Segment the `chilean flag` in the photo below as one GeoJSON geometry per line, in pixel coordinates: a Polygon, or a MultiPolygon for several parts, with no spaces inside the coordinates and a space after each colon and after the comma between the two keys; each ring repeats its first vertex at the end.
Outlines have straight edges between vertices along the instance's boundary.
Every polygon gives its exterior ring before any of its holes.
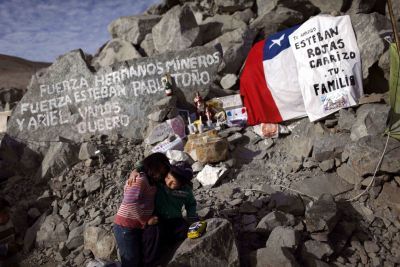
{"type": "Polygon", "coordinates": [[[295,118],[308,116],[306,115],[303,99],[298,81],[297,71],[295,58],[290,47],[288,36],[300,26],[296,26],[271,35],[266,39],[255,44],[248,54],[240,80],[240,91],[243,98],[243,102],[247,109],[249,125],[256,125],[262,123],[277,123],[295,118]]]}

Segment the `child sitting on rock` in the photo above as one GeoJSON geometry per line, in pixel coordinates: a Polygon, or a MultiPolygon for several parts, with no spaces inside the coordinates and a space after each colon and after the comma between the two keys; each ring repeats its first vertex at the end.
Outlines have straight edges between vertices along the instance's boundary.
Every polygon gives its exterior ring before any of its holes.
{"type": "Polygon", "coordinates": [[[191,166],[185,162],[179,162],[171,166],[168,174],[165,178],[163,183],[157,183],[157,190],[155,204],[155,212],[153,217],[149,219],[148,223],[150,226],[146,228],[144,235],[144,250],[153,252],[146,255],[153,255],[153,259],[149,259],[149,263],[157,259],[160,252],[160,246],[171,245],[186,238],[189,224],[190,223],[198,220],[196,209],[196,202],[191,187],[191,180],[193,177],[193,172],[191,166]],[[187,220],[182,217],[182,208],[185,207],[187,220]]]}
{"type": "Polygon", "coordinates": [[[142,172],[132,172],[130,176],[131,183],[125,185],[123,199],[114,220],[114,232],[118,247],[122,263],[122,267],[131,267],[147,265],[146,258],[151,258],[144,253],[143,255],[142,244],[142,237],[144,234],[145,228],[154,211],[154,205],[156,190],[156,182],[163,180],[168,173],[170,166],[168,159],[163,153],[154,153],[143,160],[142,172]]]}

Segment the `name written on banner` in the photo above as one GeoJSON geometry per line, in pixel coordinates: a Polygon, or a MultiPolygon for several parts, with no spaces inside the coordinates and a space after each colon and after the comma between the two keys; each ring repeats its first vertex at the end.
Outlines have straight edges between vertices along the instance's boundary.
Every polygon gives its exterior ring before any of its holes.
{"type": "MultiPolygon", "coordinates": [[[[348,51],[343,40],[340,36],[338,26],[337,26],[319,33],[315,27],[301,34],[304,39],[294,43],[295,49],[306,49],[309,61],[308,62],[310,68],[313,69],[333,63],[338,63],[343,60],[355,59],[357,54],[353,51],[348,51]]],[[[330,80],[325,83],[317,83],[313,85],[315,95],[324,94],[334,91],[334,90],[346,87],[350,85],[355,86],[355,80],[354,75],[344,75],[336,79],[330,80]]],[[[333,76],[345,71],[337,67],[334,68],[328,68],[326,71],[333,76]]],[[[298,36],[293,36],[294,41],[298,40],[298,36]]]]}
{"type": "Polygon", "coordinates": [[[212,81],[211,67],[216,70],[221,60],[218,51],[194,56],[178,57],[166,59],[158,58],[146,60],[138,64],[124,65],[111,72],[91,76],[64,80],[53,83],[39,84],[38,88],[39,98],[35,97],[35,101],[21,101],[17,108],[16,115],[16,121],[19,131],[34,131],[43,128],[71,125],[81,134],[109,131],[114,129],[128,126],[133,118],[129,106],[136,102],[147,102],[148,97],[155,94],[164,95],[164,88],[160,78],[166,73],[170,73],[174,80],[175,85],[183,91],[187,88],[194,88],[209,85],[212,81]],[[79,114],[80,118],[77,122],[72,114],[79,114]]]}

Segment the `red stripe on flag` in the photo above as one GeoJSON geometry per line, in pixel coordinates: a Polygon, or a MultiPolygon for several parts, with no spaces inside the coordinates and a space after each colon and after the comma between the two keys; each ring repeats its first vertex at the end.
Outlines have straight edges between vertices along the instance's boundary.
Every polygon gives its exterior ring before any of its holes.
{"type": "Polygon", "coordinates": [[[266,83],[263,65],[263,51],[265,40],[255,43],[250,51],[246,60],[244,68],[240,78],[240,94],[242,95],[244,104],[247,109],[248,117],[248,125],[255,125],[268,122],[275,123],[282,122],[282,118],[266,83]]]}

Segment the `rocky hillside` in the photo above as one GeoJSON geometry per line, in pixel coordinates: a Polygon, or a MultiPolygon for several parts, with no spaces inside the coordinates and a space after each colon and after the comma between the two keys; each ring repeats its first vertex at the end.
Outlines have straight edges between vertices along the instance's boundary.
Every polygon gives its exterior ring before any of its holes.
{"type": "Polygon", "coordinates": [[[26,91],[29,83],[33,74],[34,74],[40,69],[48,67],[51,64],[42,62],[34,62],[26,60],[21,58],[10,56],[4,55],[0,55],[0,103],[3,107],[7,101],[10,103],[12,108],[21,98],[26,91]]]}
{"type": "MultiPolygon", "coordinates": [[[[293,1],[236,0],[198,1],[166,0],[161,4],[153,6],[142,15],[122,17],[110,23],[108,29],[112,38],[92,56],[79,51],[72,51],[62,56],[32,82],[24,103],[39,101],[39,84],[53,85],[67,80],[68,89],[74,88],[77,81],[107,83],[118,76],[109,75],[124,67],[133,69],[141,64],[178,64],[176,58],[193,57],[201,59],[200,55],[210,53],[209,64],[213,69],[209,85],[188,88],[171,97],[165,97],[164,93],[144,95],[137,87],[128,100],[118,104],[127,109],[135,120],[126,131],[85,132],[77,134],[74,127],[82,121],[79,115],[84,107],[72,102],[65,107],[73,123],[44,128],[21,130],[15,122],[8,136],[3,138],[0,149],[0,192],[12,205],[12,220],[15,226],[17,242],[24,248],[10,261],[19,262],[21,266],[85,266],[94,259],[117,260],[116,247],[112,232],[113,219],[121,200],[124,183],[135,162],[143,157],[161,141],[173,142],[166,120],[175,117],[182,105],[192,101],[194,90],[199,90],[205,99],[238,93],[240,72],[249,51],[254,43],[277,31],[303,22],[312,16],[322,13],[350,14],[361,55],[365,92],[376,93],[360,99],[360,105],[339,111],[313,124],[306,118],[284,123],[291,133],[275,139],[260,137],[254,127],[234,127],[218,130],[212,137],[221,141],[222,149],[207,143],[201,159],[177,149],[166,152],[171,161],[188,160],[195,172],[193,186],[199,216],[208,221],[209,227],[206,234],[197,240],[185,240],[170,256],[164,255],[163,264],[170,266],[400,266],[400,141],[383,135],[390,110],[386,93],[389,70],[388,42],[384,39],[392,34],[385,1],[364,0],[342,1],[299,0],[293,1]]],[[[61,86],[48,87],[43,94],[54,94],[61,86]]],[[[399,21],[400,1],[393,1],[399,21]]],[[[85,103],[89,107],[100,102],[85,103]]]]}

